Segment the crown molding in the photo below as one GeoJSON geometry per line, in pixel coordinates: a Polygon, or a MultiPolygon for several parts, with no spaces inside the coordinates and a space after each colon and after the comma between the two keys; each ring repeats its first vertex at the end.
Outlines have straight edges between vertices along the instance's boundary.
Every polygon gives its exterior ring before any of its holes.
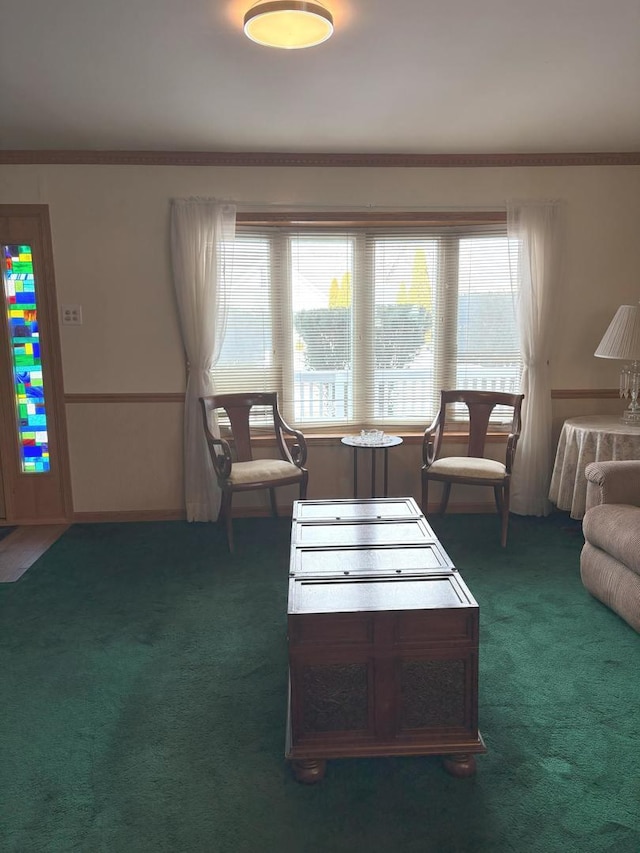
{"type": "Polygon", "coordinates": [[[0,165],[78,165],[151,166],[298,167],[440,168],[594,166],[640,166],[640,152],[470,154],[302,153],[189,151],[63,150],[44,150],[0,150],[0,165]]]}

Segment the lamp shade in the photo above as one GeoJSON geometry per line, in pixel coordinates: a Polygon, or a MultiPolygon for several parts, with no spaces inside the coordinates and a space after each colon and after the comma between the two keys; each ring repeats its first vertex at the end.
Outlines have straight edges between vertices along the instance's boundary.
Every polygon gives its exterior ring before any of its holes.
{"type": "Polygon", "coordinates": [[[244,32],[252,40],[262,45],[286,49],[296,49],[314,46],[327,40],[333,32],[333,19],[331,13],[319,3],[300,0],[261,0],[247,11],[244,17],[244,32]]]}
{"type": "Polygon", "coordinates": [[[598,347],[595,352],[595,356],[603,358],[631,360],[640,360],[640,305],[622,305],[617,310],[598,347]]]}

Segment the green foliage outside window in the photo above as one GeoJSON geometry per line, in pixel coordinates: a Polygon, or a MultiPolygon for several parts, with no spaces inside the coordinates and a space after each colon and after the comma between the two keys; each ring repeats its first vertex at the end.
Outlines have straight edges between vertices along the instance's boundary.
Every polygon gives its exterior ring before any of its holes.
{"type": "Polygon", "coordinates": [[[375,367],[381,369],[402,369],[411,363],[425,343],[426,335],[430,325],[431,313],[422,306],[410,304],[397,304],[393,305],[381,305],[376,308],[375,325],[375,367]]]}
{"type": "Polygon", "coordinates": [[[305,343],[304,360],[307,367],[312,370],[343,370],[351,366],[351,310],[346,308],[311,309],[297,312],[294,318],[296,330],[305,343]]]}
{"type": "MultiPolygon", "coordinates": [[[[410,286],[401,281],[394,304],[378,304],[375,309],[375,338],[374,343],[375,367],[379,369],[401,369],[411,364],[422,347],[431,338],[432,294],[425,252],[419,249],[415,252],[410,286]]],[[[296,330],[304,344],[304,358],[307,368],[313,370],[342,370],[350,368],[352,343],[351,326],[351,313],[352,293],[351,274],[347,272],[339,279],[334,277],[329,288],[329,307],[325,309],[311,309],[297,312],[294,319],[296,330]]]]}
{"type": "MultiPolygon", "coordinates": [[[[377,305],[375,313],[375,335],[374,348],[376,369],[400,369],[409,365],[425,343],[425,337],[430,325],[431,313],[421,306],[407,304],[377,305]]],[[[305,343],[304,358],[307,368],[313,370],[343,370],[351,367],[351,313],[349,308],[330,308],[326,309],[314,309],[298,312],[295,316],[295,328],[305,343]]]]}

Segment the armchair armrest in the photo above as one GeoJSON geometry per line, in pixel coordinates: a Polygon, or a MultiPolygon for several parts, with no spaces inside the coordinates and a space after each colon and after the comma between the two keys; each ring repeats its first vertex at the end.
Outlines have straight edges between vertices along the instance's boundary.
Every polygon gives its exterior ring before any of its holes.
{"type": "Polygon", "coordinates": [[[290,446],[290,450],[294,464],[301,469],[305,465],[307,457],[307,446],[305,437],[300,431],[293,429],[289,430],[285,430],[288,434],[294,436],[297,441],[290,446]]]}
{"type": "Polygon", "coordinates": [[[219,480],[227,480],[231,473],[232,463],[232,456],[230,446],[227,441],[221,438],[216,438],[208,429],[206,436],[213,465],[217,476],[219,480]]]}
{"type": "Polygon", "coordinates": [[[277,437],[283,457],[290,457],[292,462],[301,469],[307,461],[307,444],[304,434],[300,431],[289,426],[284,420],[279,411],[276,414],[277,423],[275,424],[277,437]],[[284,436],[290,436],[295,439],[295,443],[289,445],[284,436]]]}
{"type": "Polygon", "coordinates": [[[511,473],[512,468],[518,442],[519,441],[520,433],[511,433],[508,437],[506,451],[506,458],[505,465],[507,473],[511,473]]]}
{"type": "Polygon", "coordinates": [[[640,506],[640,460],[615,460],[591,463],[584,469],[587,482],[586,510],[596,505],[614,503],[635,505],[640,506]]]}
{"type": "Polygon", "coordinates": [[[422,450],[423,465],[429,467],[435,460],[439,449],[442,430],[442,425],[439,413],[430,425],[425,430],[423,435],[422,450]]]}

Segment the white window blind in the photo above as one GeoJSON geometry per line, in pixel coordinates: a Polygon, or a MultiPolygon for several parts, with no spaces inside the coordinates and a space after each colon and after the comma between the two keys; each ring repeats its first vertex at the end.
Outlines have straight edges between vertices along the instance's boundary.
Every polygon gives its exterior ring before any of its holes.
{"type": "Polygon", "coordinates": [[[423,427],[437,411],[440,388],[474,388],[519,392],[521,362],[516,319],[517,284],[516,252],[507,239],[506,224],[345,226],[320,227],[311,223],[307,226],[238,226],[226,336],[215,374],[216,391],[277,390],[283,415],[292,425],[330,428],[365,425],[423,427]]]}

